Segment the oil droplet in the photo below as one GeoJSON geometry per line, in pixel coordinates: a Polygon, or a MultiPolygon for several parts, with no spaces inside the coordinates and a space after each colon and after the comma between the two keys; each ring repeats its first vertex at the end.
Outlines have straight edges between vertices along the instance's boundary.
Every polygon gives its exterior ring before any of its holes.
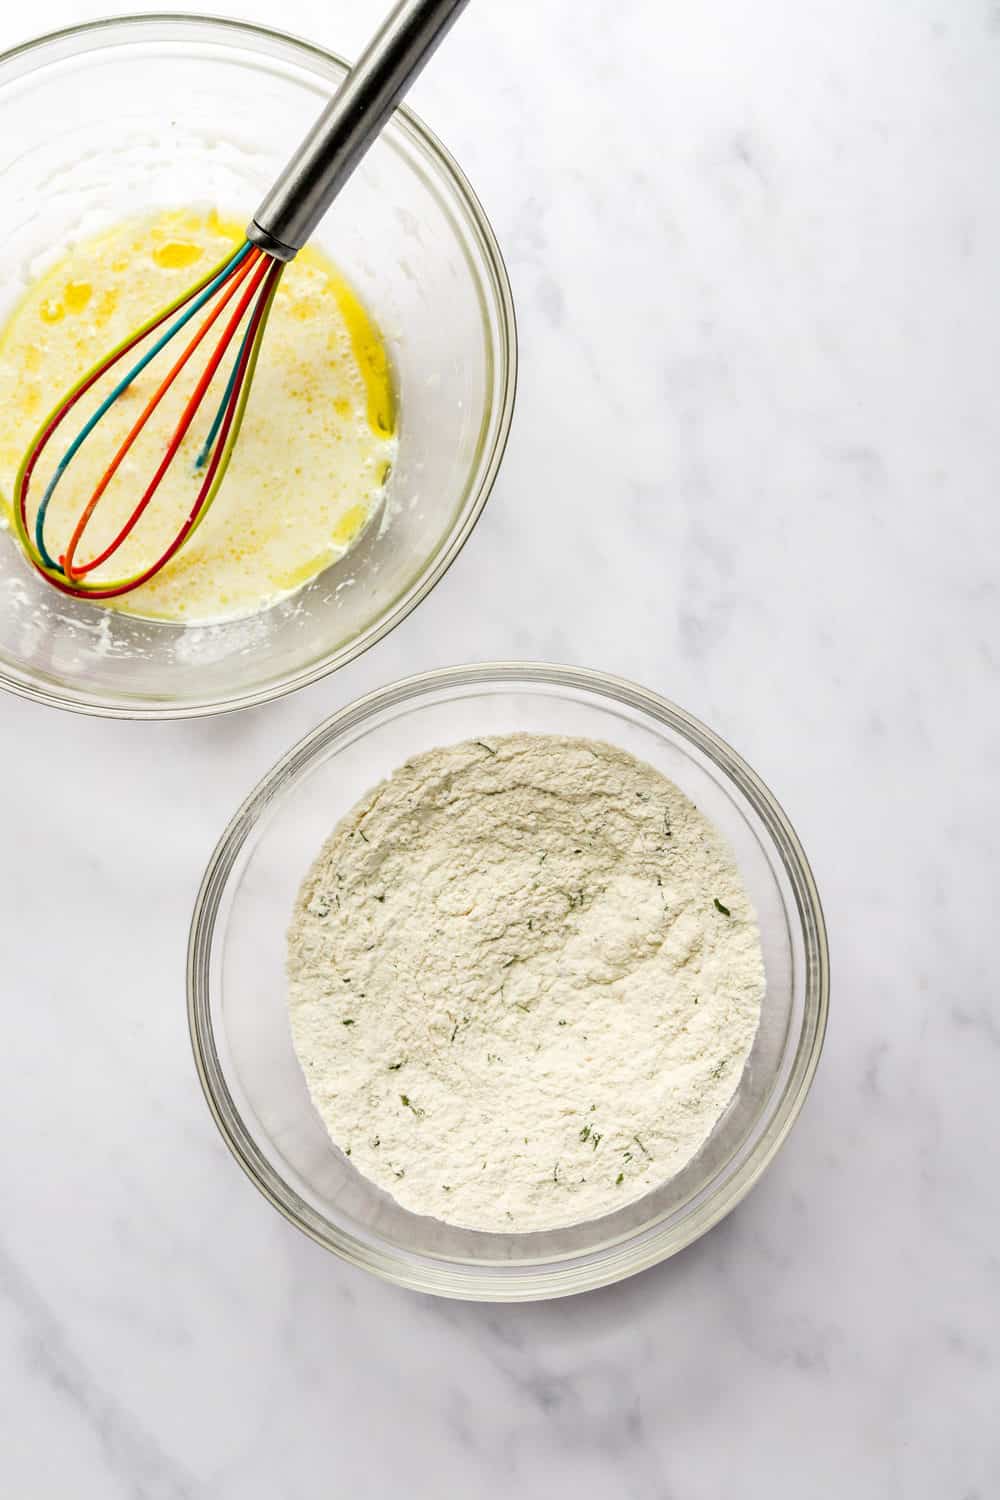
{"type": "Polygon", "coordinates": [[[330,276],[330,284],[348,331],[353,352],[363,378],[367,399],[367,414],[370,427],[379,436],[388,437],[393,435],[395,428],[395,401],[388,355],[379,332],[359,298],[346,281],[338,276],[330,276]]]}
{"type": "Polygon", "coordinates": [[[290,311],[291,315],[300,321],[309,321],[317,314],[318,307],[315,301],[308,297],[301,297],[291,301],[290,311]]]}
{"type": "Polygon", "coordinates": [[[47,323],[56,323],[62,319],[65,311],[62,302],[56,298],[49,298],[42,303],[39,310],[42,320],[47,323]]]}
{"type": "Polygon", "coordinates": [[[76,313],[82,311],[90,301],[92,293],[92,286],[86,282],[71,282],[66,284],[63,299],[66,310],[72,313],[76,313]]]}
{"type": "Polygon", "coordinates": [[[153,251],[153,258],[159,266],[165,269],[181,269],[191,266],[202,257],[203,251],[201,247],[190,242],[172,240],[160,246],[153,251]]]}
{"type": "Polygon", "coordinates": [[[206,223],[208,231],[212,234],[239,244],[245,237],[244,230],[240,222],[220,215],[216,209],[212,209],[207,216],[206,223]]]}
{"type": "Polygon", "coordinates": [[[356,504],[348,509],[340,519],[334,530],[333,539],[336,544],[344,545],[351,541],[363,524],[367,515],[367,509],[364,505],[356,504]]]}
{"type": "Polygon", "coordinates": [[[283,572],[276,571],[272,576],[273,585],[276,590],[283,591],[297,588],[308,581],[330,563],[331,559],[329,553],[324,552],[306,562],[295,569],[283,572]]]}
{"type": "Polygon", "coordinates": [[[95,317],[97,326],[101,327],[105,325],[115,310],[118,302],[118,290],[112,287],[105,289],[98,300],[95,317]]]}

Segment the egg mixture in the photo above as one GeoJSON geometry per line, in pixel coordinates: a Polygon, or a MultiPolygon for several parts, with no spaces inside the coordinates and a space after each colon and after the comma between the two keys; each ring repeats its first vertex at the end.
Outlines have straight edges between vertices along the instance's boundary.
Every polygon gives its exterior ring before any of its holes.
{"type": "MultiPolygon", "coordinates": [[[[347,552],[379,509],[396,449],[396,415],[390,363],[381,334],[352,287],[320,251],[307,246],[285,270],[276,293],[242,427],[225,480],[202,524],[161,573],[129,594],[105,602],[135,615],[195,624],[246,615],[291,594],[347,552]]],[[[74,383],[114,346],[206,274],[244,240],[243,228],[213,212],[172,211],[129,221],[75,247],[31,286],[0,333],[0,507],[8,520],[18,467],[39,426],[74,383]]],[[[161,555],[187,516],[205,473],[195,465],[235,356],[235,342],[151,504],[119,552],[87,577],[93,583],[129,576],[161,555]]],[[[186,329],[118,400],[67,469],[49,506],[45,540],[57,557],[109,460],[189,336],[186,329]]],[[[100,502],[76,555],[89,560],[118,532],[153,475],[197,376],[184,374],[155,413],[100,502]]],[[[101,399],[129,366],[124,362],[90,391],[43,452],[29,491],[29,523],[56,461],[101,399]]],[[[147,345],[140,345],[126,360],[135,361],[147,345]]]]}

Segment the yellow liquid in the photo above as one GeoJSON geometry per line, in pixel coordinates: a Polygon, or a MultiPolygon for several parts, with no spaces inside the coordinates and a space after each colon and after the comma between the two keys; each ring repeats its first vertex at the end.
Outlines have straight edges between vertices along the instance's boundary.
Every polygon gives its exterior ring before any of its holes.
{"type": "MultiPolygon", "coordinates": [[[[225,480],[206,518],[158,576],[109,605],[136,615],[187,622],[203,622],[252,613],[293,592],[347,552],[380,506],[395,451],[395,404],[389,358],[380,332],[350,285],[322,253],[309,246],[285,269],[274,300],[242,427],[225,480]]],[[[8,518],[18,467],[37,430],[66,391],[109,350],[204,275],[243,240],[243,229],[212,212],[172,211],[124,223],[75,249],[31,286],[0,333],[0,509],[8,518]]],[[[157,493],[134,531],[114,557],[86,577],[89,583],[124,577],[150,564],[166,548],[190,510],[205,473],[194,466],[235,357],[235,341],[157,493]]],[[[199,315],[121,396],[76,456],[53,494],[44,535],[51,554],[58,557],[102,472],[203,315],[199,315]]],[[[95,556],[125,522],[152,477],[226,313],[155,413],[103,497],[76,555],[79,562],[95,556]]],[[[145,346],[140,346],[84,397],[43,452],[29,489],[29,524],[52,469],[86,419],[145,346]]]]}

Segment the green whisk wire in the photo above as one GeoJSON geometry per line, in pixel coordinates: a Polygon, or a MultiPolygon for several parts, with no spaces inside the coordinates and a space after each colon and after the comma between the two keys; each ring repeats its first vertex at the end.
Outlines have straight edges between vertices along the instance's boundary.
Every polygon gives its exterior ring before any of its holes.
{"type": "MultiPolygon", "coordinates": [[[[85,423],[60,459],[46,487],[36,513],[34,527],[34,539],[38,557],[46,569],[65,576],[65,569],[50,553],[46,545],[44,533],[46,516],[57,485],[74,457],[116,401],[157,356],[205,305],[250,253],[251,245],[247,242],[225,262],[200,293],[195,296],[184,312],[122,378],[85,423]]],[[[102,362],[104,368],[110,367],[137,339],[133,336],[102,362]]],[[[212,440],[217,433],[231,388],[230,383],[213,427],[212,440]]],[[[230,382],[234,379],[240,362],[238,358],[230,382]]],[[[55,425],[50,417],[45,430],[55,425]]],[[[204,461],[200,457],[198,467],[204,461]]]]}

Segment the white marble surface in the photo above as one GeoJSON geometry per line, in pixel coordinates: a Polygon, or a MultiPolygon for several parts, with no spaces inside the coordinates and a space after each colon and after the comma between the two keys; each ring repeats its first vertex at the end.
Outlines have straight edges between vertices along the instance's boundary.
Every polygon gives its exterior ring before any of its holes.
{"type": "MultiPolygon", "coordinates": [[[[1000,1491],[997,1159],[1000,1023],[991,940],[997,931],[1000,386],[1000,9],[994,0],[721,0],[702,8],[637,0],[476,1],[413,99],[474,177],[508,256],[521,322],[522,382],[510,452],[485,519],[449,577],[403,629],[348,670],[286,702],[220,721],[155,727],[79,720],[12,699],[0,701],[4,1043],[1,1053],[0,1490],[18,1500],[384,1500],[712,1499],[810,1495],[879,1500],[989,1500],[1000,1491]],[[405,672],[464,658],[515,654],[599,665],[652,684],[712,723],[744,753],[786,804],[812,859],[830,918],[835,984],[826,1053],[803,1117],[765,1180],[727,1223],[674,1261],[623,1286],[563,1303],[505,1308],[450,1304],[397,1291],[335,1261],[280,1220],[231,1163],[202,1102],[189,1055],[183,999],[185,929],[200,872],[225,818],[280,751],[346,698],[405,672]]],[[[349,51],[364,38],[381,0],[252,0],[247,11],[349,51]]],[[[0,45],[84,17],[75,0],[3,9],[0,45]]]]}

